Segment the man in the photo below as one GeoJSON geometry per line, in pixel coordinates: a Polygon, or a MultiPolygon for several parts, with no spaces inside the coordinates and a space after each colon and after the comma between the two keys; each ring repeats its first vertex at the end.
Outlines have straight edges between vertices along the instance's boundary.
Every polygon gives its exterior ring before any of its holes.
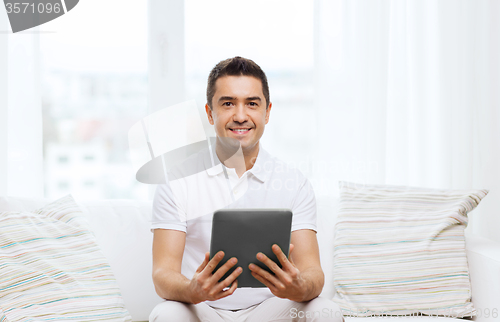
{"type": "Polygon", "coordinates": [[[272,157],[260,146],[259,141],[269,120],[272,104],[269,99],[269,90],[266,76],[259,66],[250,60],[238,57],[219,62],[211,72],[208,80],[206,112],[209,121],[215,128],[217,141],[214,153],[222,163],[215,166],[206,163],[207,150],[192,157],[190,162],[200,162],[201,167],[205,161],[206,171],[182,180],[175,188],[168,184],[158,186],[154,200],[152,228],[154,232],[153,251],[153,279],[157,293],[167,301],[160,304],[151,312],[150,321],[285,321],[289,320],[314,321],[343,321],[338,306],[331,301],[317,297],[321,292],[324,282],[315,230],[316,210],[314,194],[308,181],[299,171],[286,167],[284,163],[272,157]],[[214,272],[215,268],[225,255],[220,251],[210,260],[209,252],[212,212],[227,205],[231,208],[290,208],[293,212],[292,232],[289,259],[276,244],[271,248],[281,262],[282,268],[261,253],[255,254],[257,259],[274,271],[273,275],[253,264],[243,268],[239,267],[223,281],[218,281],[231,268],[237,264],[237,258],[226,259],[221,268],[214,272]],[[237,288],[237,277],[245,269],[250,269],[254,277],[268,288],[237,288]]]}

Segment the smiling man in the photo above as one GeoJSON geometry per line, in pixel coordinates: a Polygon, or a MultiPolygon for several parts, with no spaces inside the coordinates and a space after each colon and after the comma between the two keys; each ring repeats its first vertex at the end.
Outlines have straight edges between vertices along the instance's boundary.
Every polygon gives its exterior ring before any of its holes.
{"type": "Polygon", "coordinates": [[[191,162],[197,162],[207,170],[182,182],[180,192],[174,194],[171,184],[159,185],[154,198],[152,229],[154,233],[153,248],[153,279],[157,293],[166,300],[155,307],[149,321],[343,321],[338,305],[331,301],[318,297],[323,287],[324,277],[320,264],[316,232],[316,208],[314,194],[310,183],[298,170],[289,168],[282,162],[273,157],[261,147],[260,141],[270,117],[271,107],[267,78],[259,66],[250,60],[238,57],[220,61],[213,69],[208,78],[206,112],[210,124],[214,126],[217,137],[215,151],[203,151],[189,158],[191,162]],[[272,249],[281,263],[282,268],[261,253],[255,254],[257,260],[268,266],[274,273],[273,275],[253,264],[238,268],[236,258],[225,259],[224,265],[214,273],[214,269],[225,255],[220,251],[210,260],[209,251],[213,211],[226,206],[230,208],[289,208],[293,212],[290,254],[288,258],[276,244],[272,249]],[[244,269],[250,269],[255,278],[264,284],[267,288],[237,288],[237,278],[244,269]],[[206,163],[206,155],[213,153],[221,162],[215,166],[206,163]],[[233,266],[237,267],[225,280],[218,281],[233,266]]]}
{"type": "Polygon", "coordinates": [[[209,81],[207,93],[207,98],[208,102],[205,107],[208,118],[211,125],[215,125],[215,131],[218,138],[232,138],[235,140],[217,140],[217,155],[225,159],[230,156],[226,156],[224,151],[234,151],[234,144],[239,143],[242,149],[245,163],[245,169],[236,168],[239,176],[245,171],[251,169],[258,155],[259,149],[259,141],[263,134],[265,125],[268,123],[272,105],[269,101],[269,91],[262,88],[267,87],[267,78],[262,80],[253,76],[243,75],[233,75],[229,74],[222,77],[212,72],[209,81]]]}

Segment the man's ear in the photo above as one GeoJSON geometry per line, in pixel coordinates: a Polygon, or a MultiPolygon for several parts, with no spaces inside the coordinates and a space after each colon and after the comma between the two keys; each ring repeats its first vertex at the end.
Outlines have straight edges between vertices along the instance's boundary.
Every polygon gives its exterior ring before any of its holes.
{"type": "Polygon", "coordinates": [[[212,125],[214,125],[213,117],[212,115],[212,111],[208,104],[208,102],[205,106],[206,111],[209,123],[212,125]]]}
{"type": "Polygon", "coordinates": [[[269,105],[267,109],[266,110],[265,124],[267,124],[269,120],[271,108],[272,108],[272,103],[269,103],[269,105]]]}

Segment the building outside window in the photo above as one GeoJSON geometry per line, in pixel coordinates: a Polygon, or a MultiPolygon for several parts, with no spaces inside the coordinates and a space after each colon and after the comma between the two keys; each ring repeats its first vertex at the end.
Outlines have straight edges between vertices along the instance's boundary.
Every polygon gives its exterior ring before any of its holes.
{"type": "MultiPolygon", "coordinates": [[[[150,113],[148,106],[148,27],[148,1],[87,0],[80,3],[75,10],[86,11],[76,15],[69,14],[44,25],[40,36],[43,125],[43,138],[45,197],[56,198],[69,193],[83,199],[117,198],[151,199],[151,192],[148,186],[136,181],[128,154],[128,131],[132,125],[150,113]],[[119,6],[121,15],[115,15],[111,26],[107,15],[119,6]],[[82,20],[78,17],[92,17],[92,24],[82,20]]],[[[184,17],[178,21],[184,25],[185,89],[185,100],[195,99],[199,109],[204,106],[207,77],[212,67],[220,60],[238,55],[255,60],[268,75],[273,108],[270,121],[263,139],[263,146],[279,158],[301,162],[312,148],[316,118],[314,110],[313,0],[254,1],[251,7],[240,1],[222,1],[184,0],[184,17]],[[234,12],[239,12],[238,28],[230,28],[227,19],[209,19],[210,23],[206,23],[208,17],[232,17],[234,12]],[[295,131],[293,124],[306,124],[311,131],[295,131]]]]}

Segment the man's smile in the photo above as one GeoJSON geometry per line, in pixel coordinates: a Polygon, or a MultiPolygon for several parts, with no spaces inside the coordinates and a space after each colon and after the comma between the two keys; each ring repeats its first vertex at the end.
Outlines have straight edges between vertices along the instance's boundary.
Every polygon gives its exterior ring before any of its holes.
{"type": "Polygon", "coordinates": [[[229,130],[233,133],[237,135],[243,135],[249,133],[252,128],[229,128],[229,130]]]}

